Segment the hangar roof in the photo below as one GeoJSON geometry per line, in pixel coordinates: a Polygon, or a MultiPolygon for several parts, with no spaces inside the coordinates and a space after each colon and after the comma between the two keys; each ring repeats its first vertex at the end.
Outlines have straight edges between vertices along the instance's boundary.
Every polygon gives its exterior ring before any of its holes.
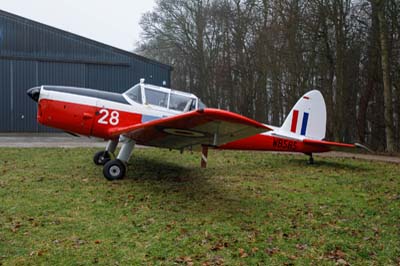
{"type": "Polygon", "coordinates": [[[0,57],[15,59],[52,61],[75,62],[99,64],[128,65],[138,61],[158,66],[168,70],[172,70],[171,66],[147,58],[118,48],[113,47],[97,41],[38,22],[13,14],[0,10],[0,57]]]}

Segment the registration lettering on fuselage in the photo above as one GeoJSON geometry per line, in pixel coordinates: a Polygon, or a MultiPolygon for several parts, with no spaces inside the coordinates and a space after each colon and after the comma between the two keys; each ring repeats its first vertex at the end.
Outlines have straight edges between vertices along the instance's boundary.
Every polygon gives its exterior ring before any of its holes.
{"type": "Polygon", "coordinates": [[[273,147],[281,150],[294,151],[296,150],[296,147],[297,141],[290,140],[277,138],[273,138],[273,147]]]}

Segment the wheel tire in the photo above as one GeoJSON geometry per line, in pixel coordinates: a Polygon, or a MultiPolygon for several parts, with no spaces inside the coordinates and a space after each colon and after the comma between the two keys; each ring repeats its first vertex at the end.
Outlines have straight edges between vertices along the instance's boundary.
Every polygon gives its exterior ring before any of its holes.
{"type": "Polygon", "coordinates": [[[126,171],[126,167],[124,163],[121,161],[117,159],[115,160],[108,161],[104,166],[103,169],[103,174],[106,179],[110,181],[122,179],[125,175],[126,171]]]}
{"type": "Polygon", "coordinates": [[[94,155],[93,160],[96,165],[104,165],[109,161],[111,157],[108,151],[99,151],[94,155]]]}

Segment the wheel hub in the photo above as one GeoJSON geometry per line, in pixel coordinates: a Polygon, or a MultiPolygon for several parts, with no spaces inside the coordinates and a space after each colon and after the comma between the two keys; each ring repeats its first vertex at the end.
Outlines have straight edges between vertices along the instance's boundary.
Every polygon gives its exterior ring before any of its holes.
{"type": "Polygon", "coordinates": [[[118,176],[121,172],[120,168],[118,166],[114,165],[115,166],[111,166],[109,170],[110,174],[115,177],[116,176],[118,176]]]}

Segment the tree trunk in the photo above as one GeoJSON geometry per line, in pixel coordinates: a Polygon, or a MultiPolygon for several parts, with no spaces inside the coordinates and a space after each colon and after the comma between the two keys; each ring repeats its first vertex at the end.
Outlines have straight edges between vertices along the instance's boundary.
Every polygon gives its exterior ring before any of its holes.
{"type": "Polygon", "coordinates": [[[394,134],[393,127],[393,116],[392,93],[391,80],[390,73],[389,54],[389,50],[387,40],[387,24],[384,11],[384,1],[380,0],[381,1],[377,1],[378,9],[378,15],[380,30],[381,61],[382,67],[383,83],[384,91],[383,89],[384,103],[385,131],[386,131],[386,150],[389,152],[394,152],[395,150],[394,134]]]}

